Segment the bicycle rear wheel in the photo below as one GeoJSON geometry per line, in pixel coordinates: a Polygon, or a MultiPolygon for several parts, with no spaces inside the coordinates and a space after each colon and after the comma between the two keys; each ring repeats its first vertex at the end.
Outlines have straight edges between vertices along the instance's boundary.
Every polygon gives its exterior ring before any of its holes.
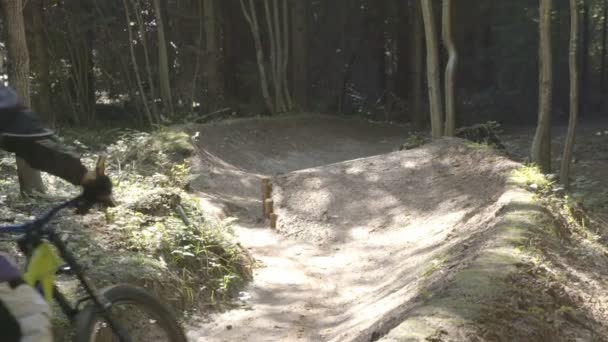
{"type": "MultiPolygon", "coordinates": [[[[149,341],[186,342],[187,340],[183,331],[172,312],[146,291],[135,286],[123,284],[109,287],[100,291],[100,296],[111,304],[110,312],[112,319],[127,331],[132,342],[149,341]]],[[[119,341],[118,337],[112,331],[95,305],[91,303],[84,308],[78,315],[76,323],[76,342],[100,342],[119,341]]]]}

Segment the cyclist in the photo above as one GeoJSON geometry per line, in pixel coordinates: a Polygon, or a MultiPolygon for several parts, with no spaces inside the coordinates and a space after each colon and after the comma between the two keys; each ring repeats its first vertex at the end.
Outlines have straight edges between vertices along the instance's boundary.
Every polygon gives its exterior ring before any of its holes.
{"type": "MultiPolygon", "coordinates": [[[[108,205],[114,205],[111,196],[111,188],[107,189],[108,180],[106,176],[100,176],[94,171],[90,171],[81,162],[79,158],[66,151],[52,139],[53,132],[43,127],[35,114],[29,111],[27,107],[23,105],[16,93],[11,88],[0,85],[0,148],[14,153],[25,161],[32,167],[49,173],[62,178],[75,185],[82,186],[85,194],[108,205]]],[[[50,309],[48,305],[37,291],[23,282],[19,270],[6,254],[0,254],[0,333],[2,341],[11,342],[47,342],[52,341],[52,334],[50,322],[50,309]]]]}

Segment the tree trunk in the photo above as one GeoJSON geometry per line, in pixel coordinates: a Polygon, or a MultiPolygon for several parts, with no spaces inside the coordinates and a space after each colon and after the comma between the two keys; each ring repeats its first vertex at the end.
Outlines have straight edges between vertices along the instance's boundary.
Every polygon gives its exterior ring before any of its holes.
{"type": "Polygon", "coordinates": [[[174,114],[170,80],[169,73],[169,63],[167,51],[167,45],[163,21],[162,11],[160,3],[160,0],[153,0],[154,9],[157,28],[158,45],[159,81],[160,93],[164,108],[168,115],[172,117],[174,114]]]}
{"type": "Polygon", "coordinates": [[[223,84],[220,63],[220,51],[218,45],[218,40],[219,36],[217,32],[215,0],[205,0],[203,1],[205,20],[205,31],[206,53],[206,63],[205,72],[208,98],[212,102],[207,110],[215,110],[219,104],[223,101],[223,84]]]}
{"type": "Polygon", "coordinates": [[[607,51],[608,11],[608,0],[604,0],[603,3],[602,35],[601,55],[600,78],[600,109],[603,113],[605,101],[604,98],[606,95],[606,63],[607,51]]]}
{"type": "Polygon", "coordinates": [[[453,37],[452,15],[452,0],[443,0],[443,38],[449,57],[445,72],[445,89],[446,109],[445,132],[445,136],[454,136],[455,132],[456,111],[455,104],[455,77],[458,60],[458,56],[453,37]]]}
{"type": "Polygon", "coordinates": [[[589,20],[590,8],[588,0],[583,0],[583,11],[582,34],[582,57],[581,78],[580,84],[581,90],[581,95],[579,101],[579,113],[583,116],[585,116],[588,109],[587,102],[590,98],[585,94],[587,94],[588,84],[588,73],[590,45],[589,43],[590,37],[589,26],[589,20]]]}
{"type": "Polygon", "coordinates": [[[293,25],[291,38],[292,42],[292,66],[291,70],[292,74],[292,88],[296,104],[302,111],[308,108],[308,26],[309,0],[291,0],[291,18],[293,25]]]}
{"type": "Polygon", "coordinates": [[[256,51],[256,56],[260,77],[261,89],[263,97],[270,113],[276,113],[276,109],[269,92],[268,84],[265,67],[264,54],[263,47],[261,41],[258,19],[254,0],[248,0],[249,8],[248,10],[243,0],[240,0],[241,7],[244,15],[251,28],[256,51]]]}
{"type": "Polygon", "coordinates": [[[140,95],[145,114],[148,120],[149,125],[152,126],[157,123],[153,117],[149,106],[147,97],[144,90],[142,81],[133,44],[134,38],[133,33],[131,27],[131,21],[129,8],[127,0],[123,0],[123,4],[125,12],[125,17],[127,26],[127,30],[129,38],[129,48],[130,54],[137,85],[140,95]]]}
{"type": "MultiPolygon", "coordinates": [[[[7,34],[6,41],[8,46],[9,74],[9,81],[19,95],[24,104],[29,107],[31,100],[29,73],[30,73],[29,56],[27,45],[23,12],[23,4],[21,0],[2,0],[2,4],[4,11],[4,24],[7,34]]],[[[21,194],[31,194],[35,192],[44,193],[46,190],[39,171],[32,169],[22,158],[17,158],[18,172],[21,194]]]]}
{"type": "Polygon", "coordinates": [[[190,99],[189,103],[187,105],[190,107],[194,105],[200,97],[197,94],[197,85],[200,68],[201,60],[200,51],[204,50],[203,49],[203,40],[206,32],[205,27],[207,23],[204,7],[202,1],[197,2],[198,7],[197,8],[199,15],[199,27],[198,38],[196,41],[196,46],[195,59],[194,72],[192,76],[192,85],[190,99]]]}
{"type": "Polygon", "coordinates": [[[439,62],[437,32],[435,22],[433,6],[433,1],[429,0],[420,0],[421,4],[426,37],[427,55],[427,71],[431,121],[432,131],[432,139],[439,139],[443,134],[443,114],[440,85],[439,62]]]}
{"type": "Polygon", "coordinates": [[[552,101],[552,66],[551,17],[553,4],[553,0],[540,0],[540,27],[539,68],[540,72],[539,79],[539,105],[538,122],[536,132],[532,146],[531,159],[540,167],[543,172],[551,172],[551,123],[552,101]]]}
{"type": "MultiPolygon", "coordinates": [[[[143,93],[142,99],[146,100],[145,106],[148,107],[152,117],[155,122],[160,122],[160,115],[156,100],[158,95],[153,77],[154,76],[152,66],[150,61],[147,37],[146,26],[143,19],[141,7],[138,0],[130,0],[133,8],[135,17],[138,24],[139,33],[141,44],[143,51],[144,60],[147,79],[149,90],[149,103],[147,99],[148,97],[143,93]]],[[[139,69],[135,63],[136,73],[140,73],[139,69]]],[[[131,42],[131,46],[134,50],[133,44],[131,42]]],[[[131,36],[132,32],[128,32],[131,36]]]]}
{"type": "Polygon", "coordinates": [[[289,19],[288,0],[282,0],[282,35],[283,39],[282,40],[281,76],[282,88],[283,96],[284,96],[287,108],[286,107],[287,111],[291,111],[293,108],[293,103],[291,95],[289,88],[288,77],[287,78],[288,70],[288,63],[290,51],[289,45],[290,36],[289,23],[289,19]]]}
{"type": "Polygon", "coordinates": [[[412,51],[411,68],[412,75],[411,78],[411,96],[413,115],[412,121],[414,126],[417,130],[421,130],[424,125],[426,116],[423,112],[423,82],[424,54],[424,31],[420,1],[413,1],[412,26],[412,38],[410,51],[412,51]]]}
{"type": "Polygon", "coordinates": [[[33,69],[36,83],[37,94],[32,101],[34,109],[50,127],[54,127],[56,119],[51,107],[51,92],[50,69],[50,58],[48,42],[44,27],[46,23],[43,2],[42,0],[30,0],[26,6],[28,20],[28,25],[31,30],[31,51],[33,51],[33,69]]]}
{"type": "Polygon", "coordinates": [[[568,130],[563,155],[560,173],[560,181],[565,187],[569,187],[570,166],[572,158],[575,140],[575,133],[577,124],[578,112],[578,98],[579,94],[578,81],[578,37],[579,33],[578,6],[577,0],[570,0],[571,28],[570,36],[569,53],[570,85],[570,109],[568,130]]]}
{"type": "Polygon", "coordinates": [[[269,58],[270,56],[271,66],[272,81],[274,100],[274,105],[277,111],[281,112],[285,112],[285,103],[282,101],[280,79],[280,40],[276,38],[279,33],[279,29],[275,23],[274,16],[277,4],[276,0],[272,1],[272,10],[270,7],[270,0],[265,0],[264,4],[268,33],[270,49],[269,58]]]}

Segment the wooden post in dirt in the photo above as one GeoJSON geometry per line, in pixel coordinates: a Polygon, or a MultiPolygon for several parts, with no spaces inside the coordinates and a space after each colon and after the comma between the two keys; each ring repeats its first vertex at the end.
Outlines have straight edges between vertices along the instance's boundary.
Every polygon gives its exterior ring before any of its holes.
{"type": "Polygon", "coordinates": [[[274,211],[274,202],[272,198],[272,184],[270,178],[264,177],[266,178],[262,178],[262,195],[263,217],[269,220],[270,227],[274,230],[276,227],[278,216],[274,211]]]}
{"type": "Polygon", "coordinates": [[[264,203],[264,213],[266,218],[270,218],[270,214],[274,214],[273,203],[273,202],[272,198],[267,198],[264,203]]]}
{"type": "Polygon", "coordinates": [[[278,215],[274,213],[270,213],[272,214],[269,214],[270,224],[270,228],[275,229],[277,224],[278,215]]]}
{"type": "Polygon", "coordinates": [[[272,186],[271,179],[267,177],[263,177],[265,178],[262,178],[262,188],[261,186],[262,194],[262,203],[263,217],[265,218],[269,218],[269,214],[273,211],[268,211],[267,208],[267,204],[266,200],[271,199],[272,190],[272,186]]]}

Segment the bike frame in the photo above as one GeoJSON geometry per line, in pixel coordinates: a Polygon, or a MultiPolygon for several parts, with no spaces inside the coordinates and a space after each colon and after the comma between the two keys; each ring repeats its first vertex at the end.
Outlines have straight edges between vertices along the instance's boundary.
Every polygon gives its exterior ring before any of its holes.
{"type": "MultiPolygon", "coordinates": [[[[53,288],[53,298],[57,303],[65,315],[69,318],[71,322],[75,321],[80,311],[79,306],[86,301],[90,301],[102,315],[109,326],[122,342],[131,342],[125,329],[121,328],[119,323],[110,316],[111,303],[106,303],[97,293],[96,289],[86,278],[83,270],[73,254],[69,250],[56,231],[51,227],[46,227],[51,220],[62,210],[68,208],[77,208],[85,202],[82,196],[78,196],[59,205],[53,208],[43,215],[30,222],[16,225],[0,226],[0,234],[5,233],[24,233],[17,240],[20,251],[29,258],[34,250],[45,240],[52,244],[57,250],[60,256],[68,267],[69,271],[64,273],[69,273],[75,276],[79,281],[86,294],[85,296],[77,301],[73,306],[54,283],[53,288]]],[[[62,267],[56,273],[62,273],[62,267]]]]}

